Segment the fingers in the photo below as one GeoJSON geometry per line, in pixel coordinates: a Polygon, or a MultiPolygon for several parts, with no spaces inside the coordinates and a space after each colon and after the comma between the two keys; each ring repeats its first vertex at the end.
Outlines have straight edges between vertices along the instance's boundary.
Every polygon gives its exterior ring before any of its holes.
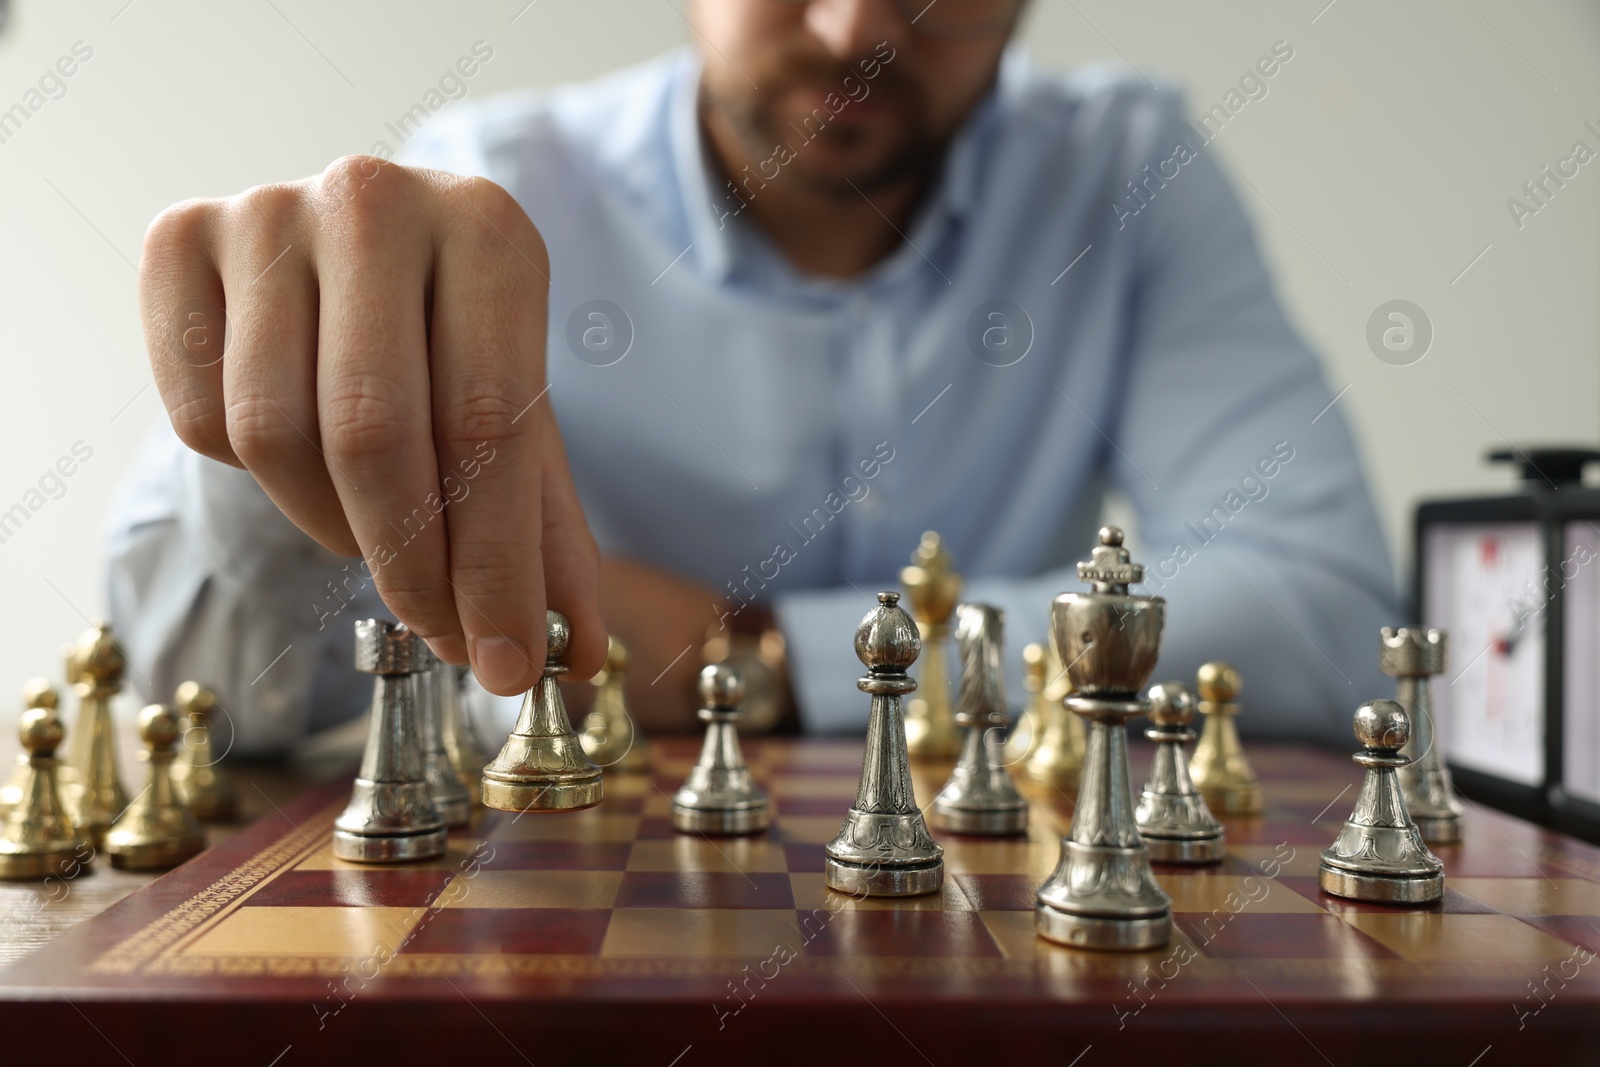
{"type": "Polygon", "coordinates": [[[376,165],[376,160],[355,157],[336,161],[317,182],[319,228],[315,236],[320,288],[316,393],[321,445],[331,482],[381,597],[393,613],[444,655],[459,648],[461,627],[449,582],[444,506],[433,446],[425,298],[432,255],[429,219],[416,219],[419,204],[413,176],[402,168],[376,165]]]}
{"type": "Polygon", "coordinates": [[[216,202],[195,200],[174,205],[156,218],[146,232],[139,273],[139,297],[141,322],[154,380],[178,437],[191,449],[225,463],[241,467],[226,434],[221,365],[226,330],[224,287],[212,250],[220,208],[216,202]]]}
{"type": "Polygon", "coordinates": [[[302,193],[298,188],[280,185],[258,187],[229,202],[224,215],[230,239],[217,247],[227,301],[231,331],[227,355],[221,366],[227,437],[232,450],[282,512],[316,540],[341,555],[355,556],[360,549],[346,518],[320,443],[316,389],[318,287],[310,269],[312,249],[302,235],[302,193]]]}
{"type": "Polygon", "coordinates": [[[545,418],[545,435],[543,489],[543,560],[545,587],[550,606],[568,616],[573,634],[568,656],[574,678],[589,678],[599,671],[606,657],[608,630],[602,616],[600,604],[600,555],[582,510],[571,475],[554,413],[545,418]]]}
{"type": "Polygon", "coordinates": [[[463,481],[447,512],[451,583],[470,659],[481,684],[504,696],[533,687],[544,664],[546,591],[541,558],[541,483],[544,468],[543,401],[547,268],[542,241],[522,210],[506,192],[487,182],[460,183],[446,193],[432,299],[433,434],[440,472],[463,481]]]}
{"type": "Polygon", "coordinates": [[[140,278],[142,318],[155,380],[177,435],[194,450],[213,459],[248,469],[279,509],[328,549],[349,556],[358,551],[315,442],[314,374],[317,297],[306,245],[301,195],[293,186],[259,186],[227,201],[191,201],[164,212],[148,230],[140,278]]]}

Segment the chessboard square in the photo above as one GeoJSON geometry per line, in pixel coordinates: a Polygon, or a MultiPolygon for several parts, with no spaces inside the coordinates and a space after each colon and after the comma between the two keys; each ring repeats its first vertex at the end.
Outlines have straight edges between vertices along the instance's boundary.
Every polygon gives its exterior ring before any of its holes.
{"type": "Polygon", "coordinates": [[[792,873],[819,873],[825,870],[826,856],[825,845],[820,843],[784,843],[783,847],[787,868],[792,873]]]}
{"type": "MultiPolygon", "coordinates": [[[[1591,955],[1600,954],[1600,923],[1592,916],[1556,915],[1522,917],[1522,921],[1571,945],[1580,947],[1591,955]]],[[[1573,957],[1579,962],[1587,964],[1580,954],[1573,957]]]]}
{"type": "MultiPolygon", "coordinates": [[[[501,870],[483,869],[472,875],[460,875],[441,895],[443,909],[606,909],[614,905],[623,877],[622,871],[554,870],[501,870]]],[[[530,916],[530,921],[539,921],[537,917],[530,916]]]]}
{"type": "Polygon", "coordinates": [[[662,816],[648,816],[640,819],[637,831],[633,840],[672,840],[679,832],[673,827],[670,816],[662,816]]]}
{"type": "Polygon", "coordinates": [[[781,844],[765,837],[710,836],[680,833],[668,841],[639,841],[634,844],[626,868],[630,871],[788,872],[786,860],[781,844]]]}
{"type": "Polygon", "coordinates": [[[244,902],[247,907],[407,907],[428,905],[435,900],[455,876],[451,871],[371,867],[352,870],[287,870],[264,884],[244,902]]]}
{"type": "Polygon", "coordinates": [[[1318,874],[1320,863],[1320,849],[1294,847],[1283,844],[1274,845],[1235,843],[1229,841],[1228,846],[1228,858],[1236,858],[1263,876],[1276,878],[1281,875],[1309,877],[1315,878],[1318,874]]]}
{"type": "Polygon", "coordinates": [[[535,912],[516,907],[507,909],[439,910],[420,923],[401,954],[417,953],[467,955],[564,955],[593,957],[602,946],[611,913],[603,909],[544,908],[535,912]]]}
{"type": "Polygon", "coordinates": [[[1554,915],[1600,915],[1600,884],[1577,878],[1491,878],[1451,877],[1449,883],[1454,889],[1505,914],[1523,916],[1554,915]]]}
{"type": "Polygon", "coordinates": [[[786,843],[803,843],[825,845],[838,835],[843,821],[842,817],[792,815],[780,808],[774,821],[773,830],[774,836],[786,843]]]}
{"type": "Polygon", "coordinates": [[[1028,875],[961,872],[948,877],[958,884],[973,909],[981,911],[1025,911],[1031,914],[1036,904],[1036,896],[1040,881],[1028,875]]]}
{"type": "Polygon", "coordinates": [[[615,904],[615,908],[683,908],[688,909],[731,908],[773,909],[796,906],[788,876],[780,873],[762,872],[739,873],[695,871],[629,871],[624,873],[615,904]]]}
{"type": "MultiPolygon", "coordinates": [[[[1540,878],[1548,875],[1559,878],[1571,876],[1556,868],[1548,868],[1534,861],[1528,852],[1505,846],[1505,842],[1489,833],[1490,840],[1483,844],[1448,846],[1429,846],[1444,863],[1448,878],[1452,881],[1458,878],[1540,878]]],[[[1472,828],[1470,820],[1466,831],[1470,838],[1472,828]]]]}
{"type": "Polygon", "coordinates": [[[377,869],[390,870],[435,871],[458,871],[473,863],[482,844],[480,839],[462,836],[449,838],[443,855],[426,860],[397,864],[376,865],[342,860],[333,855],[331,837],[322,840],[292,869],[304,871],[371,871],[377,869]]]}
{"type": "Polygon", "coordinates": [[[1512,916],[1495,914],[1452,914],[1431,911],[1391,912],[1342,912],[1342,919],[1406,959],[1464,961],[1501,960],[1560,960],[1572,953],[1571,945],[1512,916]]]}
{"type": "Polygon", "coordinates": [[[572,840],[512,840],[496,839],[487,843],[481,864],[484,868],[498,870],[550,870],[621,871],[627,865],[633,846],[628,842],[572,840]]]}
{"type": "Polygon", "coordinates": [[[1225,926],[1216,929],[1197,922],[1203,916],[1179,915],[1175,919],[1207,957],[1237,959],[1393,959],[1396,954],[1333,914],[1242,913],[1230,918],[1225,926]]]}
{"type": "Polygon", "coordinates": [[[798,946],[802,956],[852,958],[875,957],[928,957],[951,958],[998,957],[1003,953],[978,914],[970,910],[911,910],[902,908],[878,910],[842,910],[834,913],[821,908],[795,913],[803,944],[798,946]]]}
{"type": "Polygon", "coordinates": [[[910,897],[860,897],[829,889],[824,873],[792,872],[789,876],[796,908],[805,911],[820,909],[826,913],[848,910],[952,910],[969,911],[974,909],[960,886],[947,875],[939,891],[910,897]]]}
{"type": "Polygon", "coordinates": [[[769,958],[778,944],[792,944],[797,938],[794,910],[660,908],[614,910],[599,955],[610,958],[736,958],[759,960],[769,958]]]}
{"type": "Polygon", "coordinates": [[[1216,875],[1170,874],[1158,870],[1156,879],[1172,898],[1174,913],[1198,913],[1200,919],[1222,922],[1246,910],[1255,913],[1316,913],[1322,910],[1317,904],[1272,879],[1259,875],[1216,875]]]}
{"type": "Polygon", "coordinates": [[[650,795],[643,798],[640,811],[644,817],[671,817],[671,792],[664,793],[656,791],[650,795]]]}
{"type": "Polygon", "coordinates": [[[1027,873],[1041,881],[1051,873],[1060,860],[1060,841],[1039,842],[1023,837],[1007,838],[966,837],[943,834],[939,840],[945,851],[944,855],[947,871],[954,873],[1027,873]]]}
{"type": "Polygon", "coordinates": [[[571,813],[501,813],[506,817],[485,834],[486,838],[496,843],[503,841],[552,841],[633,842],[640,823],[639,815],[607,813],[599,809],[589,809],[571,813]]]}
{"type": "Polygon", "coordinates": [[[310,907],[243,907],[229,914],[182,949],[183,955],[262,956],[305,956],[363,958],[394,952],[429,908],[349,907],[310,907]]]}

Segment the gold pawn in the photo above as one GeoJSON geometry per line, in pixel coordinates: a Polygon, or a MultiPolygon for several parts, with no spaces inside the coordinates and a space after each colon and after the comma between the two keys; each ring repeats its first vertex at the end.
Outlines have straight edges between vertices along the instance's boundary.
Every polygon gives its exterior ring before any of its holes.
{"type": "MultiPolygon", "coordinates": [[[[30,771],[30,763],[27,752],[19,753],[10,779],[0,790],[0,818],[2,818],[20,803],[30,771]]],[[[49,680],[41,677],[29,680],[23,687],[22,696],[25,711],[40,708],[59,713],[59,694],[49,680]]],[[[59,770],[58,766],[58,788],[59,784],[59,770]]]]}
{"type": "Polygon", "coordinates": [[[482,807],[481,774],[488,759],[484,754],[463,706],[462,684],[467,667],[441,662],[432,669],[429,684],[436,684],[443,745],[452,769],[467,791],[472,807],[482,807]]]}
{"type": "Polygon", "coordinates": [[[104,835],[104,847],[114,868],[139,871],[162,870],[174,867],[205,849],[205,834],[196,817],[178,797],[170,774],[179,737],[179,718],[165,705],[153,704],[143,708],[138,717],[139,735],[146,749],[141,755],[149,765],[149,783],[104,835]]]}
{"type": "Polygon", "coordinates": [[[1083,719],[1065,709],[1065,701],[1074,691],[1052,637],[1045,645],[1041,672],[1042,681],[1038,695],[1040,714],[1039,738],[1029,758],[1022,766],[1023,777],[1040,783],[1075,792],[1078,787],[1087,745],[1087,730],[1083,719]]]}
{"type": "Polygon", "coordinates": [[[953,571],[953,558],[936,531],[926,531],[901,576],[922,640],[919,695],[906,701],[904,716],[908,753],[913,758],[948,759],[959,755],[962,737],[954,722],[945,652],[950,632],[950,620],[962,587],[962,578],[953,571]]]}
{"type": "Polygon", "coordinates": [[[627,650],[620,640],[613,636],[608,639],[607,657],[603,669],[590,680],[596,691],[591,710],[584,720],[580,737],[585,753],[604,771],[616,773],[645,773],[650,767],[648,742],[627,709],[624,690],[630,659],[627,650]]]}
{"type": "Polygon", "coordinates": [[[237,794],[221,767],[210,738],[209,723],[219,701],[214,691],[191,680],[179,685],[174,698],[175,709],[184,728],[176,760],[172,764],[171,775],[176,793],[201,822],[229,821],[237,815],[237,794]]]}
{"type": "Polygon", "coordinates": [[[1204,719],[1201,735],[1190,761],[1190,774],[1194,785],[1203,795],[1208,807],[1214,814],[1251,815],[1262,812],[1263,801],[1259,783],[1243,752],[1235,721],[1240,709],[1236,699],[1242,685],[1238,672],[1226,663],[1212,662],[1202,665],[1197,674],[1198,709],[1204,719]]]}
{"type": "Polygon", "coordinates": [[[0,878],[11,880],[40,879],[52,876],[71,878],[86,869],[93,856],[93,846],[88,837],[77,828],[61,796],[56,776],[58,763],[54,755],[65,734],[55,708],[37,707],[24,711],[18,730],[28,768],[20,802],[7,814],[0,830],[0,878]]]}
{"type": "Polygon", "coordinates": [[[68,658],[67,674],[80,701],[69,762],[73,770],[63,794],[76,824],[99,846],[107,830],[127,806],[128,795],[121,781],[111,703],[122,687],[125,658],[107,623],[100,621],[82,635],[68,658]]]}
{"type": "Polygon", "coordinates": [[[1005,743],[1005,765],[1020,769],[1038,746],[1045,717],[1042,694],[1046,671],[1044,646],[1040,643],[1029,643],[1023,647],[1023,688],[1030,695],[1015,726],[1008,732],[1005,743]]]}

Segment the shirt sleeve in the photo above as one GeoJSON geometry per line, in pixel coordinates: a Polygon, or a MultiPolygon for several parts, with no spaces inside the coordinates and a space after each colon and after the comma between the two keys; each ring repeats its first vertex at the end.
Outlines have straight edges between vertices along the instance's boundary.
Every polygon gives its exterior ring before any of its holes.
{"type": "Polygon", "coordinates": [[[370,694],[370,679],[353,671],[353,624],[358,618],[388,616],[359,560],[344,560],[322,548],[285,518],[247,472],[193,454],[163,422],[149,439],[113,503],[108,544],[111,617],[130,664],[129,679],[146,700],[169,701],[179,682],[194,678],[219,694],[218,745],[232,755],[282,750],[308,732],[335,724],[360,713],[370,694]]]}
{"type": "MultiPolygon", "coordinates": [[[[1131,160],[1130,173],[1155,173],[1147,204],[1124,223],[1137,252],[1131,299],[1132,338],[1122,358],[1121,393],[1094,413],[1105,444],[1098,461],[1136,513],[1135,558],[1146,565],[1146,583],[1134,590],[1168,599],[1167,623],[1157,677],[1191,678],[1202,661],[1224,658],[1239,669],[1245,684],[1241,730],[1260,736],[1290,736],[1348,743],[1350,714],[1358,703],[1391,691],[1377,669],[1377,630],[1400,617],[1393,570],[1355,446],[1318,363],[1282,312],[1248,219],[1212,153],[1181,118],[1178,98],[1171,95],[1153,157],[1131,160]]],[[[789,645],[803,722],[810,730],[856,729],[866,719],[867,699],[853,690],[862,669],[854,657],[851,634],[870,604],[848,587],[781,595],[774,608],[789,645]]],[[[1005,610],[1009,693],[1020,696],[1020,646],[1045,639],[1052,596],[1084,587],[1070,566],[1027,577],[982,577],[968,581],[962,597],[991,603],[1005,610]]]]}

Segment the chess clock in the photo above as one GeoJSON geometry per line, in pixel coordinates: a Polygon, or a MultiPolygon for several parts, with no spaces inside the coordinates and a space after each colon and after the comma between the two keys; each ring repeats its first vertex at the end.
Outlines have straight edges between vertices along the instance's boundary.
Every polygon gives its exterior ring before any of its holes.
{"type": "Polygon", "coordinates": [[[1432,689],[1444,755],[1463,794],[1593,839],[1600,839],[1600,490],[1582,487],[1583,466],[1600,460],[1600,451],[1573,447],[1491,451],[1489,460],[1517,464],[1522,482],[1516,493],[1484,498],[1430,501],[1420,504],[1416,518],[1416,604],[1422,623],[1449,631],[1450,663],[1432,689]]]}

